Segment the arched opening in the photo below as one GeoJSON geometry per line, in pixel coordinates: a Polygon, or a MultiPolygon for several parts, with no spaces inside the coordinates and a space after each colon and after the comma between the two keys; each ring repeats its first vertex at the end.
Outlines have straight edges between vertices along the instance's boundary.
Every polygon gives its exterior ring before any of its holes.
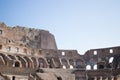
{"type": "Polygon", "coordinates": [[[0,49],[2,49],[2,45],[0,45],[0,49]]]}
{"type": "Polygon", "coordinates": [[[9,46],[5,49],[7,49],[7,51],[11,51],[11,47],[9,46]]]}
{"type": "Polygon", "coordinates": [[[65,52],[62,52],[62,56],[65,56],[65,52]]]}
{"type": "Polygon", "coordinates": [[[47,68],[47,66],[46,62],[43,58],[39,58],[38,60],[39,64],[39,68],[47,68]]]}
{"type": "Polygon", "coordinates": [[[113,49],[110,49],[109,52],[112,53],[113,53],[113,49]]]}
{"type": "Polygon", "coordinates": [[[109,62],[110,63],[112,63],[114,58],[115,57],[110,57],[109,62]]]}
{"type": "Polygon", "coordinates": [[[94,51],[94,55],[97,55],[97,51],[94,51]]]}
{"type": "Polygon", "coordinates": [[[2,30],[0,30],[0,35],[2,35],[2,30]]]}
{"type": "Polygon", "coordinates": [[[63,65],[63,69],[66,69],[66,67],[67,66],[63,65]]]}
{"type": "Polygon", "coordinates": [[[31,59],[33,62],[34,68],[37,67],[38,67],[38,65],[36,59],[37,58],[31,57],[31,59]]]}
{"type": "Polygon", "coordinates": [[[104,65],[100,65],[99,64],[98,69],[104,69],[104,65]]]}
{"type": "Polygon", "coordinates": [[[74,65],[74,63],[73,59],[70,59],[69,61],[70,65],[74,65]]]}
{"type": "Polygon", "coordinates": [[[54,68],[54,65],[52,59],[48,58],[47,59],[47,60],[49,68],[54,68]]]}
{"type": "Polygon", "coordinates": [[[69,67],[68,63],[66,59],[62,59],[62,63],[65,67],[66,65],[66,68],[70,68],[69,67]]]}
{"type": "Polygon", "coordinates": [[[19,62],[15,62],[14,67],[20,67],[20,63],[19,62]]]}
{"type": "Polygon", "coordinates": [[[5,54],[0,53],[0,57],[1,56],[3,60],[5,65],[9,64],[8,61],[9,59],[5,56],[7,55],[3,55],[5,54]]]}
{"type": "Polygon", "coordinates": [[[73,69],[73,67],[74,66],[70,65],[70,69],[73,69]]]}
{"type": "Polygon", "coordinates": [[[19,52],[19,48],[16,47],[15,50],[15,52],[19,53],[17,52],[19,52]]]}
{"type": "Polygon", "coordinates": [[[84,65],[82,60],[81,59],[77,59],[76,62],[76,68],[83,68],[83,64],[84,65]]]}
{"type": "Polygon", "coordinates": [[[55,67],[58,68],[62,67],[61,66],[59,58],[55,58],[53,59],[55,63],[55,67]]]}
{"type": "Polygon", "coordinates": [[[93,69],[94,67],[94,70],[97,70],[97,65],[94,65],[93,69]]]}
{"type": "Polygon", "coordinates": [[[21,63],[23,68],[27,68],[28,66],[28,64],[26,60],[21,56],[16,56],[21,63]]]}
{"type": "Polygon", "coordinates": [[[28,66],[27,64],[28,68],[34,68],[34,66],[32,60],[28,57],[24,56],[23,58],[25,59],[28,64],[28,66]]]}
{"type": "Polygon", "coordinates": [[[0,63],[1,65],[5,65],[5,62],[2,56],[0,56],[0,63]]]}
{"type": "Polygon", "coordinates": [[[94,78],[88,78],[88,80],[94,80],[94,78]]]}
{"type": "Polygon", "coordinates": [[[91,70],[91,66],[89,65],[87,65],[86,68],[86,70],[91,70]]]}
{"type": "Polygon", "coordinates": [[[12,80],[15,80],[15,76],[12,76],[12,80]]]}
{"type": "Polygon", "coordinates": [[[57,77],[57,80],[62,80],[62,78],[61,77],[57,77]]]}

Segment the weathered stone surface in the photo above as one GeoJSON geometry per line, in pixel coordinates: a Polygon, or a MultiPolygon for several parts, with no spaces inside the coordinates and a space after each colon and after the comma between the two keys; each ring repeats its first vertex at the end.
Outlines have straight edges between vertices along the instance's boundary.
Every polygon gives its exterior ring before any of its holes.
{"type": "Polygon", "coordinates": [[[120,80],[120,46],[107,48],[95,49],[91,49],[86,52],[85,55],[79,55],[79,53],[75,50],[61,50],[57,49],[57,48],[54,36],[52,34],[45,30],[41,30],[29,28],[21,27],[20,26],[12,27],[7,26],[3,23],[0,23],[0,80],[120,80]]]}
{"type": "Polygon", "coordinates": [[[2,31],[2,35],[3,33],[2,37],[6,38],[7,40],[15,42],[19,42],[20,44],[20,42],[26,44],[24,45],[28,46],[32,48],[45,49],[57,49],[57,46],[55,41],[54,34],[53,36],[50,32],[49,34],[49,31],[36,29],[22,27],[18,26],[14,27],[9,27],[3,23],[0,23],[0,28],[2,31]]]}

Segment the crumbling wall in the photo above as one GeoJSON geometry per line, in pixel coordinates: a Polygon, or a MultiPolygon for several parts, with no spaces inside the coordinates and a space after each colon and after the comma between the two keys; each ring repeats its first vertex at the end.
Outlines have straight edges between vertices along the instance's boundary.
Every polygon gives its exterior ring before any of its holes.
{"type": "Polygon", "coordinates": [[[9,27],[3,23],[0,23],[0,29],[2,32],[0,36],[0,37],[5,38],[6,38],[6,40],[10,41],[8,42],[14,41],[12,42],[17,42],[21,43],[19,42],[23,43],[32,48],[47,49],[57,49],[57,46],[55,40],[54,35],[53,35],[47,31],[43,30],[40,30],[31,28],[27,28],[18,26],[14,27],[9,27]]]}

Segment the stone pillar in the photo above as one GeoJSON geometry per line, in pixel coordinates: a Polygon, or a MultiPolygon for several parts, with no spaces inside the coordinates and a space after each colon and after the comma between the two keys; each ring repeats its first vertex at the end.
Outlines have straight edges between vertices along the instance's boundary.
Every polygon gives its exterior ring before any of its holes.
{"type": "Polygon", "coordinates": [[[93,70],[93,65],[91,65],[91,70],[93,70]]]}
{"type": "Polygon", "coordinates": [[[114,76],[114,80],[117,80],[117,78],[118,77],[114,76]]]}
{"type": "Polygon", "coordinates": [[[94,77],[94,80],[97,80],[97,77],[94,77]]]}
{"type": "Polygon", "coordinates": [[[102,80],[107,80],[107,78],[105,77],[103,77],[102,80]]]}
{"type": "Polygon", "coordinates": [[[100,80],[100,77],[97,77],[97,80],[100,80]]]}
{"type": "Polygon", "coordinates": [[[101,75],[100,80],[102,80],[103,77],[101,75]]]}
{"type": "Polygon", "coordinates": [[[114,77],[112,77],[111,80],[114,80],[114,77]]]}
{"type": "Polygon", "coordinates": [[[117,75],[117,80],[120,80],[120,74],[118,77],[117,75]]]}
{"type": "Polygon", "coordinates": [[[108,78],[107,76],[105,80],[108,80],[108,78]]]}
{"type": "Polygon", "coordinates": [[[110,77],[108,77],[108,80],[112,80],[112,78],[110,77]]]}
{"type": "Polygon", "coordinates": [[[61,66],[62,64],[63,66],[61,58],[59,58],[61,66]]]}

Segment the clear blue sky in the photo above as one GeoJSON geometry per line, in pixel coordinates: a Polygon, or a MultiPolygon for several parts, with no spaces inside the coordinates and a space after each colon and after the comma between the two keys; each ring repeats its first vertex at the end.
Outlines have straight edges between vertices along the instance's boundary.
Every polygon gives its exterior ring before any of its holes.
{"type": "Polygon", "coordinates": [[[84,53],[86,50],[91,49],[105,47],[120,46],[120,0],[0,0],[0,22],[5,22],[7,25],[12,26],[20,25],[23,26],[35,28],[48,30],[53,34],[54,34],[56,39],[57,45],[59,49],[77,49],[80,53],[84,53]]]}

